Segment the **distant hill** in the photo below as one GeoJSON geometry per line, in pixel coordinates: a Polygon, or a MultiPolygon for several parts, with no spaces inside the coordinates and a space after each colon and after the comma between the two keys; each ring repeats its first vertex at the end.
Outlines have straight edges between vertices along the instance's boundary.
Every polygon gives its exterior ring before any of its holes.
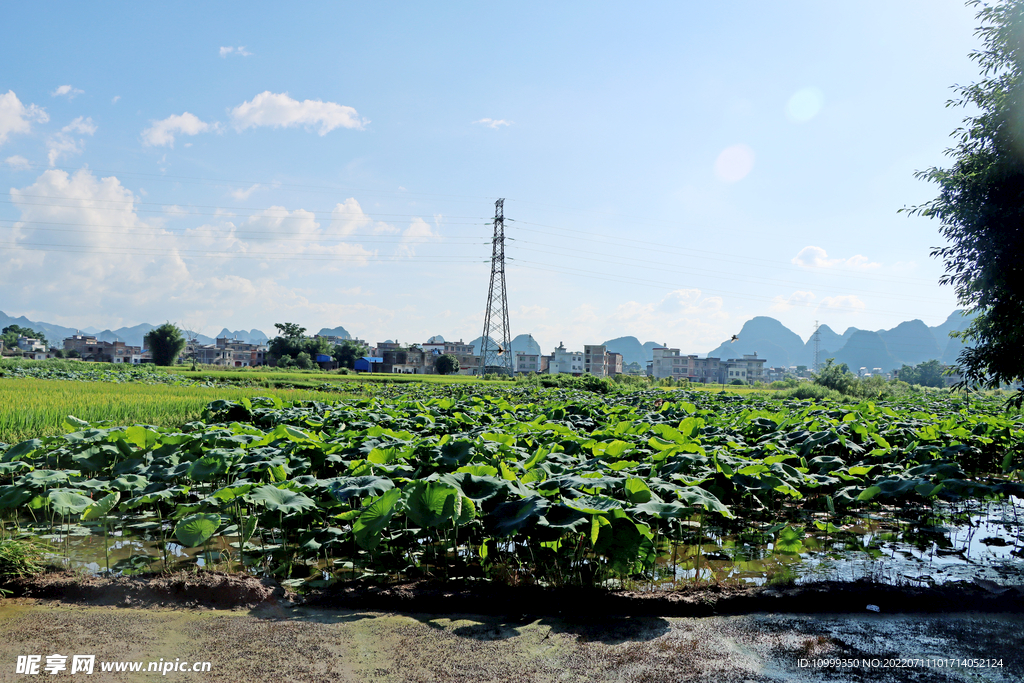
{"type": "Polygon", "coordinates": [[[715,357],[723,359],[740,358],[745,354],[756,354],[760,357],[768,359],[768,366],[786,366],[803,364],[805,353],[805,345],[803,339],[774,318],[763,316],[758,316],[746,322],[738,333],[736,341],[727,341],[708,353],[708,357],[715,357]]]}
{"type": "Polygon", "coordinates": [[[253,329],[248,331],[242,330],[231,331],[224,327],[218,334],[217,338],[237,339],[244,342],[252,344],[266,344],[269,340],[266,334],[259,330],[253,329]]]}
{"type": "MultiPolygon", "coordinates": [[[[0,329],[9,325],[14,324],[44,333],[50,344],[61,348],[63,339],[79,333],[94,335],[99,341],[122,341],[131,346],[144,346],[144,336],[157,325],[144,323],[130,327],[124,327],[113,330],[107,329],[101,330],[92,326],[79,329],[61,326],[39,321],[32,321],[23,316],[15,318],[0,311],[0,329]]],[[[241,330],[232,332],[225,328],[216,336],[234,338],[250,343],[265,343],[268,339],[267,335],[256,329],[247,331],[241,330]]],[[[203,344],[215,344],[215,338],[200,334],[196,338],[203,344]]]]}
{"type": "MultiPolygon", "coordinates": [[[[900,363],[891,353],[882,335],[877,332],[860,330],[853,333],[845,345],[838,352],[830,353],[828,357],[834,357],[836,364],[846,363],[852,372],[857,373],[860,367],[866,367],[868,372],[877,367],[887,372],[900,367],[900,363]]],[[[822,354],[820,362],[825,363],[827,357],[822,354]]]]}
{"type": "Polygon", "coordinates": [[[663,345],[656,342],[648,342],[641,344],[637,338],[632,336],[627,336],[614,339],[604,342],[608,352],[617,353],[623,355],[623,364],[638,363],[643,369],[647,362],[652,360],[653,356],[652,350],[663,345]]]}
{"type": "MultiPolygon", "coordinates": [[[[948,338],[949,331],[966,329],[972,318],[956,310],[940,325],[931,328],[920,320],[907,321],[887,330],[870,331],[849,327],[841,336],[824,323],[819,328],[820,362],[832,357],[839,363],[847,363],[855,373],[861,368],[881,368],[886,371],[897,369],[904,364],[913,365],[936,358],[947,364],[953,363],[963,348],[961,340],[948,338]]],[[[766,359],[769,366],[814,365],[814,341],[812,335],[805,341],[774,318],[756,317],[745,323],[739,332],[736,342],[726,342],[709,352],[709,356],[726,359],[754,353],[766,359]]]]}
{"type": "Polygon", "coordinates": [[[334,328],[322,328],[317,334],[320,336],[332,336],[339,337],[343,339],[353,339],[349,333],[345,328],[339,326],[334,328]]]}

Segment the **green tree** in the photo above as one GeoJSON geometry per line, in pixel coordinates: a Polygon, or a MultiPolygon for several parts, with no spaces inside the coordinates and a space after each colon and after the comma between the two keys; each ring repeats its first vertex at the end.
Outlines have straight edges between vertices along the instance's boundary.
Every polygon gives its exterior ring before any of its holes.
{"type": "Polygon", "coordinates": [[[851,394],[855,393],[858,381],[857,377],[849,371],[848,365],[844,363],[836,365],[833,358],[828,358],[821,370],[814,376],[814,383],[845,394],[851,394]]]}
{"type": "Polygon", "coordinates": [[[151,352],[155,365],[168,366],[174,364],[177,358],[185,346],[185,340],[180,331],[175,325],[166,321],[164,324],[153,329],[145,335],[144,344],[151,352]]]}
{"type": "Polygon", "coordinates": [[[460,368],[460,364],[458,358],[452,354],[443,354],[438,356],[434,363],[435,371],[439,374],[443,375],[454,374],[458,372],[460,368]]]}
{"type": "Polygon", "coordinates": [[[16,346],[18,338],[22,336],[30,338],[39,339],[43,344],[48,346],[48,342],[45,336],[42,332],[37,332],[29,328],[16,325],[9,325],[0,332],[5,346],[9,348],[16,346]]]}
{"type": "Polygon", "coordinates": [[[352,340],[346,340],[335,346],[332,355],[339,365],[339,367],[350,368],[354,368],[355,361],[364,356],[369,352],[364,346],[352,340]]]}
{"type": "MultiPolygon", "coordinates": [[[[931,201],[904,211],[938,219],[948,246],[933,248],[932,255],[942,259],[946,270],[939,283],[953,286],[960,304],[976,315],[966,330],[955,334],[967,344],[956,361],[962,380],[955,385],[959,390],[978,385],[992,387],[1020,381],[1024,375],[1024,279],[1024,229],[1024,112],[1024,0],[1004,0],[988,5],[972,0],[966,4],[979,8],[976,17],[981,24],[976,31],[984,46],[968,56],[980,67],[981,79],[970,85],[954,87],[956,97],[946,105],[966,107],[972,112],[952,134],[957,143],[946,153],[954,160],[950,168],[933,167],[917,173],[916,177],[938,184],[940,195],[931,201]]],[[[1024,402],[1024,389],[1011,399],[1017,406],[1024,402]]]]}
{"type": "Polygon", "coordinates": [[[287,338],[301,338],[306,330],[306,328],[304,328],[295,323],[287,323],[275,323],[275,327],[279,330],[280,334],[279,336],[287,338]]]}
{"type": "Polygon", "coordinates": [[[898,379],[909,384],[932,387],[945,387],[944,373],[945,367],[937,360],[932,359],[919,364],[913,367],[905,365],[897,372],[898,379]]]}

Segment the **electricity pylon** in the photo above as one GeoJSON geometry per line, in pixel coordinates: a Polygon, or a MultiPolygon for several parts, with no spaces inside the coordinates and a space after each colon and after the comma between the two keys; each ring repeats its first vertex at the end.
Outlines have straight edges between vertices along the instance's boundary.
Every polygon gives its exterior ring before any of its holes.
{"type": "Polygon", "coordinates": [[[511,349],[505,276],[504,233],[503,199],[498,199],[495,203],[494,229],[492,241],[492,255],[490,281],[481,344],[481,374],[492,372],[513,375],[513,361],[511,349]]]}

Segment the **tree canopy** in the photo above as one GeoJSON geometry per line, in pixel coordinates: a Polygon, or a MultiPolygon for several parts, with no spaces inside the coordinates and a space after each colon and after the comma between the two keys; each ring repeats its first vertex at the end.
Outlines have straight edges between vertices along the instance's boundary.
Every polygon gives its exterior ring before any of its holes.
{"type": "Polygon", "coordinates": [[[144,342],[151,353],[155,364],[161,366],[173,365],[186,344],[185,339],[178,328],[170,322],[165,322],[164,324],[153,329],[145,335],[144,342]]]}
{"type": "Polygon", "coordinates": [[[945,381],[944,374],[945,367],[937,360],[929,360],[914,366],[903,365],[897,374],[899,380],[906,382],[909,384],[932,387],[945,387],[945,381]]]}
{"type": "MultiPolygon", "coordinates": [[[[938,184],[939,197],[907,210],[909,214],[938,218],[948,245],[934,248],[931,254],[942,259],[946,270],[939,283],[954,286],[959,303],[978,315],[966,330],[957,334],[967,345],[956,361],[962,379],[954,386],[963,389],[973,386],[995,387],[1020,381],[1024,373],[1024,286],[1024,85],[1024,0],[1005,0],[989,5],[973,0],[967,4],[979,8],[976,16],[981,24],[976,32],[984,46],[969,55],[981,70],[981,80],[970,85],[953,87],[956,95],[948,104],[974,110],[952,134],[957,143],[946,152],[953,162],[949,168],[933,167],[917,173],[916,177],[938,184]]],[[[1024,391],[1018,391],[1012,401],[1019,406],[1024,399],[1024,391]]]]}
{"type": "Polygon", "coordinates": [[[309,369],[317,367],[314,361],[318,354],[331,355],[333,350],[326,338],[303,336],[306,329],[295,323],[276,323],[275,327],[282,333],[270,341],[268,345],[268,358],[279,367],[298,367],[302,369],[309,369]]]}
{"type": "Polygon", "coordinates": [[[29,328],[14,324],[3,328],[2,332],[0,332],[0,338],[3,339],[5,346],[12,348],[17,345],[17,341],[20,336],[37,339],[39,339],[43,344],[48,346],[47,340],[44,334],[33,330],[29,328]]]}
{"type": "Polygon", "coordinates": [[[366,347],[352,340],[346,340],[335,346],[332,354],[334,358],[338,363],[339,367],[350,368],[354,368],[354,362],[368,353],[366,347]]]}
{"type": "Polygon", "coordinates": [[[457,373],[461,367],[458,358],[452,354],[443,354],[438,356],[434,363],[435,369],[438,374],[445,375],[457,373]]]}

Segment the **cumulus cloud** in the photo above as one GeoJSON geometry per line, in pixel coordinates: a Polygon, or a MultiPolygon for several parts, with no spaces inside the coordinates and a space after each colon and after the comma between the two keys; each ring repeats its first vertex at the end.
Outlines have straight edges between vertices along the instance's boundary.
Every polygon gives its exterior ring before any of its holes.
{"type": "Polygon", "coordinates": [[[81,153],[85,140],[73,138],[73,134],[88,135],[93,135],[97,129],[91,118],[78,117],[62,128],[60,132],[53,135],[47,140],[48,160],[51,167],[55,165],[60,156],[81,153]]]}
{"type": "Polygon", "coordinates": [[[787,311],[794,307],[810,305],[816,298],[813,292],[809,291],[795,291],[790,296],[786,297],[780,295],[773,298],[773,302],[769,311],[778,312],[782,312],[787,311]]]}
{"type": "MultiPolygon", "coordinates": [[[[398,254],[404,256],[413,256],[415,253],[415,245],[438,240],[442,237],[438,232],[435,232],[431,225],[423,219],[419,217],[414,217],[409,225],[402,233],[401,242],[398,249],[398,254]]],[[[439,217],[435,217],[435,222],[439,222],[439,217]]]]}
{"type": "Polygon", "coordinates": [[[867,306],[860,298],[854,295],[841,295],[837,296],[824,298],[818,303],[818,308],[843,309],[856,312],[864,310],[867,306]]]}
{"type": "Polygon", "coordinates": [[[343,203],[338,203],[332,211],[331,220],[331,233],[343,236],[351,235],[361,231],[373,234],[392,234],[400,232],[398,228],[382,221],[375,221],[364,212],[358,201],[354,198],[348,198],[343,203]]]}
{"type": "Polygon", "coordinates": [[[180,115],[172,115],[162,120],[151,122],[151,126],[142,132],[143,144],[147,146],[166,146],[174,148],[175,134],[194,135],[216,129],[216,125],[205,122],[187,111],[180,115]]]}
{"type": "MultiPolygon", "coordinates": [[[[377,253],[330,235],[310,211],[273,206],[241,220],[227,218],[193,228],[167,230],[159,220],[140,217],[135,207],[139,197],[113,177],[99,178],[86,169],[70,174],[57,169],[44,171],[30,186],[11,190],[11,198],[21,217],[10,232],[13,245],[0,251],[0,289],[26,311],[35,311],[56,322],[117,326],[148,321],[208,319],[222,325],[237,311],[248,321],[268,310],[304,319],[311,317],[386,325],[394,314],[390,310],[351,301],[353,281],[333,280],[329,286],[319,275],[326,270],[336,274],[367,264],[377,253]],[[334,287],[351,292],[345,304],[336,302],[334,287]],[[80,317],[68,320],[66,311],[80,317]]],[[[187,211],[168,206],[168,213],[178,214],[176,221],[188,220],[187,211]]]]}
{"type": "Polygon", "coordinates": [[[0,145],[5,143],[9,135],[17,133],[28,133],[31,129],[31,123],[35,122],[44,123],[50,119],[44,108],[33,104],[26,106],[19,100],[12,89],[5,94],[0,95],[0,145]]]}
{"type": "Polygon", "coordinates": [[[16,170],[24,170],[31,167],[31,163],[24,157],[17,155],[13,155],[5,159],[4,163],[16,170]]]}
{"type": "Polygon", "coordinates": [[[501,119],[497,120],[489,118],[484,118],[471,123],[476,124],[480,124],[493,129],[497,129],[503,126],[509,126],[514,122],[501,119]]]}
{"type": "Polygon", "coordinates": [[[263,187],[260,183],[251,185],[249,188],[241,188],[233,190],[230,193],[233,198],[239,201],[247,200],[253,193],[263,187]]]}
{"type": "Polygon", "coordinates": [[[229,55],[233,55],[246,57],[252,55],[252,53],[245,50],[245,46],[232,47],[234,46],[223,46],[219,48],[219,54],[222,59],[229,55]]]}
{"type": "Polygon", "coordinates": [[[370,121],[360,118],[355,108],[331,102],[324,102],[320,100],[305,100],[300,102],[292,98],[286,93],[275,94],[265,90],[250,101],[245,102],[229,111],[235,126],[239,131],[261,126],[280,127],[317,127],[319,135],[323,136],[335,128],[363,129],[370,121]]]}
{"type": "Polygon", "coordinates": [[[829,258],[826,251],[822,247],[812,246],[806,246],[790,261],[798,266],[810,268],[827,268],[840,266],[850,268],[866,270],[879,268],[881,264],[872,261],[865,256],[858,254],[847,259],[837,258],[829,258]]]}
{"type": "Polygon", "coordinates": [[[84,93],[84,91],[79,89],[74,88],[70,85],[61,85],[50,93],[52,97],[65,96],[70,100],[79,95],[84,93]]]}

